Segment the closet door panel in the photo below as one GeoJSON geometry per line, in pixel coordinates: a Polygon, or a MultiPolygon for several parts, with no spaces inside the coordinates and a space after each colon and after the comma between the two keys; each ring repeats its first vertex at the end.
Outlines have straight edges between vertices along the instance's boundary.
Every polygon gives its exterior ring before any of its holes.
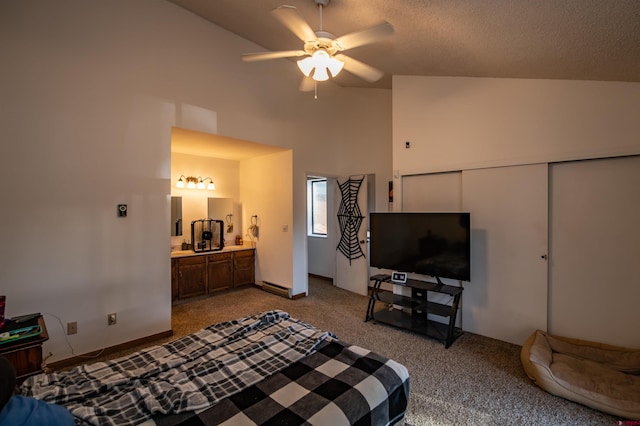
{"type": "Polygon", "coordinates": [[[560,163],[552,165],[550,171],[551,200],[550,209],[551,244],[550,249],[550,286],[549,331],[556,334],[623,346],[640,347],[637,312],[640,296],[640,156],[560,163]]]}
{"type": "Polygon", "coordinates": [[[448,172],[446,173],[440,173],[406,176],[402,178],[402,212],[453,212],[460,211],[462,204],[462,172],[448,172]]]}
{"type": "Polygon", "coordinates": [[[545,330],[547,326],[547,304],[548,197],[548,164],[530,165],[462,171],[462,190],[463,210],[471,212],[472,244],[471,253],[472,267],[471,283],[465,283],[463,297],[463,330],[521,345],[535,329],[545,330]]]}

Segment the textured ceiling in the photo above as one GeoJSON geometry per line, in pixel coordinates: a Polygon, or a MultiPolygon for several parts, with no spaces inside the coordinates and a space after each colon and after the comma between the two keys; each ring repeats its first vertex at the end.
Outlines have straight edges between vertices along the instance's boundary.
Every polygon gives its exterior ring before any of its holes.
{"type": "MultiPolygon", "coordinates": [[[[348,50],[346,54],[384,71],[385,77],[374,83],[368,83],[344,71],[334,81],[344,87],[366,87],[391,88],[391,75],[446,76],[588,80],[640,82],[640,0],[333,0],[323,11],[323,29],[337,36],[361,30],[386,20],[395,27],[395,36],[381,42],[348,50]]],[[[313,0],[168,0],[270,51],[302,49],[302,42],[270,14],[271,10],[283,4],[293,5],[315,31],[320,27],[319,9],[313,0]]],[[[273,59],[283,61],[292,59],[273,59]]]]}

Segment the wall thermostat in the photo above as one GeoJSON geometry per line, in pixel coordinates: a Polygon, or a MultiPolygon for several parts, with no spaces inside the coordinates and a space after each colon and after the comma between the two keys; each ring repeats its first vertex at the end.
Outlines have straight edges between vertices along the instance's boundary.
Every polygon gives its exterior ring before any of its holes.
{"type": "Polygon", "coordinates": [[[393,271],[391,277],[391,281],[395,283],[401,284],[405,284],[407,281],[407,273],[405,272],[401,272],[393,271]]]}
{"type": "Polygon", "coordinates": [[[126,217],[127,215],[127,205],[125,204],[119,204],[118,207],[118,216],[121,217],[126,217]]]}

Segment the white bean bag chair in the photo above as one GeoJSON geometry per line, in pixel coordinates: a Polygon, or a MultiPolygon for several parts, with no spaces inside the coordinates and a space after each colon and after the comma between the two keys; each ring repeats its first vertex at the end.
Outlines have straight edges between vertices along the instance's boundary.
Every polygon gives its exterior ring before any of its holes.
{"type": "Polygon", "coordinates": [[[604,412],[627,419],[640,420],[640,349],[631,349],[593,342],[550,335],[537,329],[524,344],[521,351],[521,362],[528,377],[541,388],[550,393],[585,405],[604,412]]]}

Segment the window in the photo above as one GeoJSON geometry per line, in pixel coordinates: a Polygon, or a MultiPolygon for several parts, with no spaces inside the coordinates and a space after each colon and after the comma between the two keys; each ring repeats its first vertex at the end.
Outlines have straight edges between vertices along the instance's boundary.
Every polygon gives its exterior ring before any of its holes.
{"type": "Polygon", "coordinates": [[[327,180],[324,178],[313,178],[308,180],[308,213],[309,221],[308,225],[309,229],[309,235],[326,236],[327,234],[327,180]]]}

